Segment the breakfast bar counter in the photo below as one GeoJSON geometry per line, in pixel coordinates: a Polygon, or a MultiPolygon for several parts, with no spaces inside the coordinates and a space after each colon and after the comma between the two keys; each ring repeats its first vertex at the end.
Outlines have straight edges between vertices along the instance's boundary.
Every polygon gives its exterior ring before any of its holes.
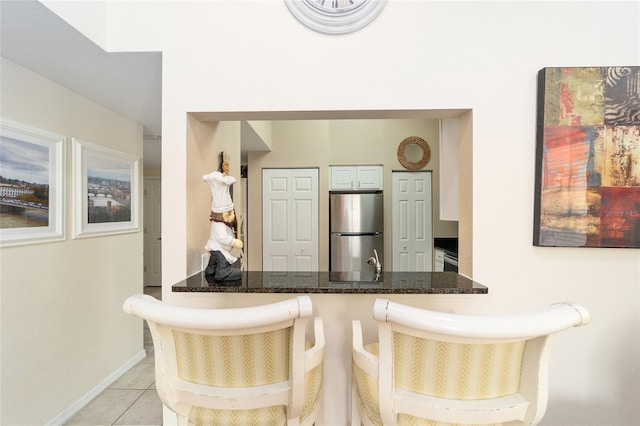
{"type": "Polygon", "coordinates": [[[373,317],[373,306],[377,298],[384,298],[417,307],[445,311],[462,310],[477,298],[486,298],[488,291],[487,287],[455,272],[383,272],[376,279],[367,279],[352,273],[320,272],[286,272],[244,271],[240,280],[232,282],[216,282],[211,275],[199,272],[173,285],[171,294],[182,304],[207,308],[227,308],[253,306],[280,301],[302,294],[308,294],[312,300],[314,315],[323,319],[325,342],[322,407],[316,425],[341,426],[349,424],[351,405],[351,373],[352,321],[360,320],[365,343],[377,341],[377,324],[373,317]]]}
{"type": "Polygon", "coordinates": [[[353,276],[349,273],[337,272],[282,272],[250,271],[242,273],[242,279],[238,281],[223,282],[215,281],[211,275],[207,275],[203,272],[199,272],[172,286],[172,292],[254,293],[355,294],[484,294],[488,293],[488,288],[466,277],[455,272],[384,272],[375,280],[364,281],[353,276]]]}

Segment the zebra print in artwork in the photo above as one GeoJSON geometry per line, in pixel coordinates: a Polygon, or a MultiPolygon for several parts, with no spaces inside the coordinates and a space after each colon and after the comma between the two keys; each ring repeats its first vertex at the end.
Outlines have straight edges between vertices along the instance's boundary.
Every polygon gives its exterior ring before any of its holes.
{"type": "Polygon", "coordinates": [[[608,67],[606,70],[606,75],[604,120],[606,125],[640,125],[640,67],[608,67]]]}
{"type": "Polygon", "coordinates": [[[632,67],[609,67],[606,69],[607,73],[606,84],[611,87],[616,85],[621,79],[632,74],[632,67]]]}

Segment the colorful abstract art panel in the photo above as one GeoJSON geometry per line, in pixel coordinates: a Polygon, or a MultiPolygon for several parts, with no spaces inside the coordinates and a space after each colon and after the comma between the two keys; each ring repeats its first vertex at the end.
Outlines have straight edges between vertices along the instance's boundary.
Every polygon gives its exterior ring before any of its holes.
{"type": "Polygon", "coordinates": [[[534,212],[534,246],[578,247],[640,248],[640,66],[627,67],[545,68],[538,73],[536,176],[534,212]]]}

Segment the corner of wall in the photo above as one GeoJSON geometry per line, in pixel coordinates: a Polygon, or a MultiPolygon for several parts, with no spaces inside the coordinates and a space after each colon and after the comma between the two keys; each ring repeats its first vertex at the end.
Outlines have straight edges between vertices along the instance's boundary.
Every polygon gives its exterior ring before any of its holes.
{"type": "Polygon", "coordinates": [[[459,223],[459,269],[460,273],[469,277],[473,277],[473,111],[471,110],[460,116],[459,131],[459,223]]]}

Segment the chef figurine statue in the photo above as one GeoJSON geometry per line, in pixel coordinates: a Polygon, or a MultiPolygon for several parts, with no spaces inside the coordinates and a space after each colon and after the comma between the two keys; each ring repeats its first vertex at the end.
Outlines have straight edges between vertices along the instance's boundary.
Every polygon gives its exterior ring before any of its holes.
{"type": "Polygon", "coordinates": [[[231,267],[238,259],[230,253],[233,248],[241,249],[243,245],[242,241],[235,238],[234,223],[236,223],[233,203],[231,195],[231,187],[235,182],[235,178],[229,175],[229,162],[227,152],[221,152],[221,169],[203,176],[203,180],[208,183],[211,191],[212,199],[210,218],[211,223],[210,236],[205,248],[210,254],[209,262],[205,270],[205,274],[213,276],[215,281],[237,281],[241,279],[241,269],[231,267]]]}

